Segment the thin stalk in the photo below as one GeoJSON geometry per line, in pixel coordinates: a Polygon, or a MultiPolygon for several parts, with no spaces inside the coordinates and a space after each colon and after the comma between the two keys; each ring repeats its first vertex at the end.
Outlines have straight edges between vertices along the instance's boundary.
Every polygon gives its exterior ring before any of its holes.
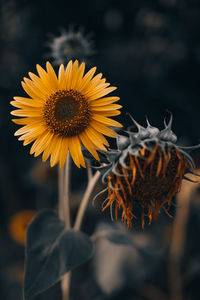
{"type": "Polygon", "coordinates": [[[173,226],[171,240],[169,252],[169,286],[170,300],[183,300],[183,290],[184,286],[183,281],[181,274],[181,261],[184,253],[184,249],[186,237],[187,226],[189,215],[191,195],[195,187],[194,183],[185,182],[182,186],[181,191],[177,195],[177,206],[180,207],[176,212],[176,214],[173,226]]]}
{"type": "Polygon", "coordinates": [[[91,180],[93,175],[92,174],[92,170],[90,165],[90,161],[88,159],[86,162],[87,170],[88,182],[91,180]]]}
{"type": "Polygon", "coordinates": [[[62,298],[62,300],[69,300],[70,298],[70,291],[71,275],[71,271],[70,271],[64,275],[61,281],[62,298]]]}
{"type": "Polygon", "coordinates": [[[58,212],[60,219],[64,221],[63,204],[64,185],[64,167],[62,168],[61,169],[59,165],[58,166],[58,195],[59,199],[58,204],[58,212]]]}
{"type": "Polygon", "coordinates": [[[66,229],[72,228],[71,227],[70,214],[70,210],[69,191],[70,173],[70,166],[71,158],[69,153],[68,153],[65,165],[65,170],[64,187],[63,203],[64,219],[65,225],[66,229]]]}
{"type": "MultiPolygon", "coordinates": [[[[70,229],[71,228],[70,219],[70,206],[69,195],[69,191],[70,171],[69,173],[70,165],[70,154],[68,153],[65,165],[62,169],[59,168],[58,174],[59,200],[58,211],[60,219],[64,221],[66,229],[70,229]]],[[[62,296],[62,300],[69,300],[70,298],[70,290],[71,272],[68,272],[67,274],[62,277],[61,284],[62,296]]]]}
{"type": "Polygon", "coordinates": [[[89,180],[86,190],[80,205],[76,218],[75,222],[74,227],[75,230],[79,230],[81,226],[82,221],[87,207],[91,194],[98,180],[101,175],[101,174],[98,170],[93,177],[89,180]]]}

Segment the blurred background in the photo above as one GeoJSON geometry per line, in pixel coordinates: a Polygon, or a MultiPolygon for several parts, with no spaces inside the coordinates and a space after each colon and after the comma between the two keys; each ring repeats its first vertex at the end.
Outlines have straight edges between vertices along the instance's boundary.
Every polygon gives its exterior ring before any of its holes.
{"type": "MultiPolygon", "coordinates": [[[[63,58],[70,59],[73,53],[82,60],[86,60],[88,68],[97,65],[97,72],[101,72],[111,84],[118,87],[117,93],[123,106],[123,114],[117,119],[127,126],[131,123],[125,112],[131,113],[137,121],[145,126],[145,114],[152,124],[161,128],[168,109],[174,116],[173,129],[179,138],[179,144],[183,145],[198,144],[200,140],[199,124],[200,104],[200,88],[199,79],[200,57],[200,2],[196,0],[87,0],[83,1],[21,0],[0,0],[0,132],[1,136],[0,163],[0,299],[9,300],[21,300],[24,262],[24,241],[27,224],[37,211],[43,208],[57,208],[57,168],[50,168],[48,164],[41,163],[41,158],[34,158],[29,155],[30,146],[24,147],[13,134],[19,127],[12,123],[10,113],[12,109],[10,102],[13,96],[25,96],[20,83],[24,76],[28,76],[28,71],[35,72],[37,62],[44,67],[47,59],[56,67],[63,58]],[[79,51],[81,46],[85,51],[79,51]]],[[[111,222],[109,212],[101,213],[101,199],[94,206],[89,207],[83,226],[84,231],[91,234],[103,228],[113,228],[119,230],[131,240],[133,245],[116,245],[109,240],[97,239],[94,259],[74,271],[72,276],[71,299],[100,300],[126,299],[131,300],[155,300],[159,299],[186,300],[200,299],[200,185],[183,182],[182,191],[174,202],[170,212],[175,218],[169,219],[162,211],[157,221],[150,227],[146,226],[143,232],[139,221],[134,224],[133,230],[128,233],[121,226],[111,222]]],[[[71,180],[72,187],[71,208],[75,215],[87,179],[85,170],[77,170],[73,165],[71,180]],[[77,188],[77,178],[82,180],[77,188]]],[[[60,289],[58,284],[48,291],[36,297],[35,300],[50,299],[60,299],[60,289]]],[[[200,167],[199,152],[195,151],[193,155],[198,168],[200,167]]],[[[99,183],[94,194],[104,187],[99,183]]]]}

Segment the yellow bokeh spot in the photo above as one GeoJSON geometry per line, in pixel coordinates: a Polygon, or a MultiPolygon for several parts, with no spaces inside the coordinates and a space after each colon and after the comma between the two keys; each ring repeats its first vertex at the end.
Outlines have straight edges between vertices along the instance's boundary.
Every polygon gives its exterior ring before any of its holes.
{"type": "Polygon", "coordinates": [[[25,245],[26,238],[26,234],[27,228],[30,223],[35,215],[36,215],[36,211],[34,210],[23,210],[11,216],[8,223],[8,228],[10,235],[15,242],[19,243],[17,244],[25,245]]]}

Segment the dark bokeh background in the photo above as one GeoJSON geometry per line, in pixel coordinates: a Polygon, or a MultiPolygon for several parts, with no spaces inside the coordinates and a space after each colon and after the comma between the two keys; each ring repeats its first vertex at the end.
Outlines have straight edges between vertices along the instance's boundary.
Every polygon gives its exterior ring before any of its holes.
{"type": "MultiPolygon", "coordinates": [[[[29,145],[25,149],[12,134],[18,127],[11,123],[10,110],[12,109],[9,103],[15,95],[24,96],[20,81],[30,71],[35,73],[36,62],[44,66],[50,50],[47,46],[47,42],[52,40],[48,35],[59,36],[61,27],[67,30],[73,24],[76,31],[82,25],[87,33],[92,32],[96,53],[89,61],[90,66],[97,65],[98,71],[103,73],[107,80],[118,87],[117,93],[121,98],[123,109],[121,120],[126,126],[130,122],[125,113],[130,112],[140,123],[145,124],[145,114],[154,126],[163,126],[163,119],[169,109],[174,115],[174,131],[178,135],[180,143],[185,145],[198,143],[200,136],[199,130],[200,94],[199,74],[200,60],[200,4],[198,0],[140,0],[128,1],[94,0],[86,1],[2,0],[0,4],[0,130],[1,136],[0,161],[0,298],[5,300],[22,299],[21,286],[23,271],[24,248],[13,241],[8,229],[10,217],[24,209],[33,209],[38,210],[45,207],[55,207],[57,199],[57,168],[50,169],[47,164],[41,164],[41,158],[35,159],[29,155],[29,145]]],[[[162,253],[152,259],[145,257],[143,265],[136,264],[126,272],[126,277],[120,273],[119,277],[124,279],[123,284],[119,283],[117,288],[107,289],[99,278],[108,274],[107,285],[113,286],[109,279],[113,274],[106,270],[104,275],[98,275],[98,261],[102,259],[101,246],[97,247],[98,251],[95,260],[74,272],[72,283],[72,299],[158,299],[170,299],[167,276],[167,255],[173,221],[165,216],[142,234],[137,224],[132,234],[148,241],[151,254],[157,253],[161,247],[162,253]],[[149,292],[144,293],[148,288],[144,287],[149,283],[149,292]],[[133,274],[140,274],[136,281],[133,274]],[[146,272],[145,270],[151,263],[152,267],[146,272]],[[158,242],[155,246],[152,237],[158,242]],[[144,268],[144,274],[140,271],[144,268]]],[[[189,266],[192,258],[194,259],[192,271],[186,274],[187,281],[184,285],[183,299],[200,299],[198,283],[200,276],[200,248],[199,237],[200,225],[198,200],[191,206],[189,221],[187,225],[188,236],[181,267],[184,274],[186,265],[189,266]]],[[[103,216],[99,208],[91,208],[88,213],[85,230],[91,233],[99,221],[109,222],[109,214],[103,216]]],[[[84,172],[72,169],[72,189],[74,190],[72,210],[76,210],[80,193],[85,185],[84,180],[77,188],[77,177],[81,179],[84,172]]],[[[36,299],[59,299],[59,285],[45,293],[36,299]]],[[[116,247],[107,251],[117,252],[116,247]]],[[[198,163],[198,152],[195,156],[198,163]]]]}

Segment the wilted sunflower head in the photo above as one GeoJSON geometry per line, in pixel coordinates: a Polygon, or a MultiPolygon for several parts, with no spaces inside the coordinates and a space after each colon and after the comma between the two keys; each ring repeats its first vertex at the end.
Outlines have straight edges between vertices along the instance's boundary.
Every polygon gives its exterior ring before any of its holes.
{"type": "Polygon", "coordinates": [[[42,160],[45,161],[51,156],[50,162],[52,167],[60,161],[60,167],[64,165],[69,150],[73,160],[78,167],[85,166],[81,145],[83,144],[96,160],[100,159],[95,149],[105,149],[104,145],[108,146],[108,143],[103,134],[111,137],[115,137],[115,132],[108,127],[111,126],[121,127],[121,124],[108,117],[119,115],[121,106],[113,103],[119,100],[119,97],[104,97],[108,94],[115,90],[117,87],[110,87],[101,73],[95,76],[96,67],[92,68],[84,75],[85,67],[85,62],[80,65],[77,60],[73,63],[71,60],[65,69],[62,64],[59,69],[58,78],[49,61],[46,65],[48,69],[45,71],[41,66],[37,65],[37,69],[39,76],[29,73],[31,79],[25,78],[22,82],[22,87],[31,98],[15,97],[11,104],[19,109],[11,111],[11,114],[22,118],[12,120],[16,123],[24,126],[15,132],[15,135],[20,135],[19,140],[24,140],[24,146],[34,141],[30,151],[34,156],[38,156],[43,152],[42,160]]]}
{"type": "Polygon", "coordinates": [[[185,151],[200,147],[200,145],[191,147],[181,147],[176,145],[177,137],[171,130],[172,120],[172,114],[168,126],[164,121],[165,127],[161,132],[158,128],[151,126],[147,119],[147,127],[145,128],[140,125],[132,118],[134,124],[138,130],[137,132],[127,131],[127,136],[117,135],[117,150],[111,150],[104,153],[106,159],[103,164],[99,169],[103,175],[103,181],[107,183],[108,198],[104,202],[103,211],[110,206],[111,208],[115,201],[115,217],[118,218],[118,210],[122,209],[122,221],[127,223],[128,227],[132,227],[132,219],[136,218],[134,214],[134,202],[138,202],[142,210],[141,214],[142,228],[144,228],[145,220],[144,216],[146,211],[150,223],[157,218],[161,206],[167,214],[173,197],[179,190],[183,179],[189,179],[183,176],[194,168],[194,163],[191,156],[185,151]]]}

